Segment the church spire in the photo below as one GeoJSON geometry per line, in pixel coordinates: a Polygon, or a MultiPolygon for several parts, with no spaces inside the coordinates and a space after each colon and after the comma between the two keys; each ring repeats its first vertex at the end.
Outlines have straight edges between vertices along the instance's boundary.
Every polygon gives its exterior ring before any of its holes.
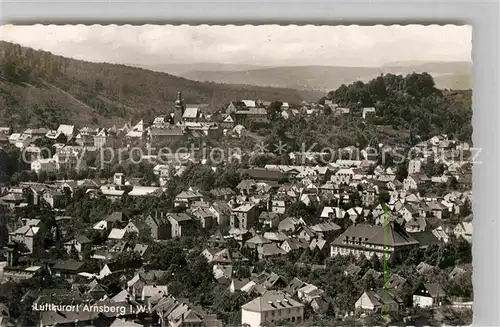
{"type": "Polygon", "coordinates": [[[175,103],[175,114],[176,118],[175,121],[180,121],[184,113],[185,107],[184,101],[182,97],[182,93],[178,91],[177,96],[175,103]]]}

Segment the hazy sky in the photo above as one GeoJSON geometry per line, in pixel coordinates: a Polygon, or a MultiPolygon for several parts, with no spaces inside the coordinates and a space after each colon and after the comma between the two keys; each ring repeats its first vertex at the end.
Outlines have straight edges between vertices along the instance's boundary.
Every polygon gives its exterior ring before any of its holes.
{"type": "Polygon", "coordinates": [[[388,62],[403,61],[470,61],[472,30],[471,26],[421,26],[417,25],[403,26],[286,26],[270,25],[256,26],[157,26],[153,25],[133,26],[68,25],[60,26],[50,25],[46,26],[36,25],[32,26],[0,26],[0,39],[66,56],[89,61],[121,63],[154,64],[206,62],[265,65],[326,65],[349,66],[378,66],[388,62]]]}

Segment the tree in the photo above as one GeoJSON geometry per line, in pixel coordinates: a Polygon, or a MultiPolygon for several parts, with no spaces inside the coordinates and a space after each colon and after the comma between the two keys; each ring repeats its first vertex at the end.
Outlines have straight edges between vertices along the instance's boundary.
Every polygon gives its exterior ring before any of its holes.
{"type": "Polygon", "coordinates": [[[465,200],[467,201],[464,201],[464,205],[461,207],[460,214],[461,217],[466,217],[472,214],[472,208],[471,204],[469,200],[465,200]]]}
{"type": "Polygon", "coordinates": [[[407,178],[408,174],[408,166],[406,162],[403,162],[397,166],[396,173],[396,179],[401,182],[402,182],[407,178]]]}
{"type": "Polygon", "coordinates": [[[271,122],[275,122],[279,120],[281,117],[281,108],[283,104],[281,101],[272,101],[270,105],[268,110],[268,114],[271,122]]]}
{"type": "Polygon", "coordinates": [[[370,259],[371,268],[375,270],[376,271],[380,272],[382,270],[382,266],[380,260],[380,259],[377,255],[373,255],[370,259]]]}

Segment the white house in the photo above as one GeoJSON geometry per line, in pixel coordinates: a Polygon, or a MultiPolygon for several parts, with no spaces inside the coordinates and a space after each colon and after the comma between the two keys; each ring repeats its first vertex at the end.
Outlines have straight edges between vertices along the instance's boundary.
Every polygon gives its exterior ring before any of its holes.
{"type": "Polygon", "coordinates": [[[44,159],[40,158],[31,162],[31,170],[38,174],[43,171],[46,172],[56,172],[57,170],[57,162],[55,159],[49,158],[44,159]]]}
{"type": "Polygon", "coordinates": [[[413,307],[423,307],[439,306],[443,303],[441,302],[446,298],[446,294],[439,283],[422,283],[413,295],[413,307]]]}
{"type": "Polygon", "coordinates": [[[142,288],[141,301],[145,301],[154,296],[163,295],[168,295],[167,285],[157,285],[153,284],[155,285],[146,285],[142,288]]]}
{"type": "Polygon", "coordinates": [[[398,311],[400,305],[395,300],[392,294],[386,290],[380,289],[376,290],[365,291],[355,303],[355,308],[358,310],[375,312],[381,310],[383,307],[385,311],[392,312],[398,311]]]}
{"type": "Polygon", "coordinates": [[[418,159],[410,159],[408,163],[408,174],[411,175],[420,173],[422,164],[422,161],[418,159]]]}
{"type": "Polygon", "coordinates": [[[242,326],[253,327],[259,327],[268,322],[283,322],[287,321],[293,323],[299,322],[303,321],[304,313],[304,305],[290,297],[281,291],[266,291],[263,295],[243,305],[242,308],[241,322],[242,326]]]}
{"type": "Polygon", "coordinates": [[[453,231],[455,235],[457,238],[461,236],[462,237],[470,243],[472,242],[472,237],[473,227],[472,222],[464,222],[457,224],[453,231]]]}

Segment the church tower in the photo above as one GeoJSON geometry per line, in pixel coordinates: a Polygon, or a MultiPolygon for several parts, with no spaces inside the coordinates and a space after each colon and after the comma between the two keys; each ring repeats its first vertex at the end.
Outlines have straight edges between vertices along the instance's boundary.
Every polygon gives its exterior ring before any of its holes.
{"type": "Polygon", "coordinates": [[[175,102],[175,121],[176,123],[181,121],[183,115],[185,110],[185,105],[184,101],[182,97],[182,93],[180,92],[177,93],[177,98],[175,102]]]}

